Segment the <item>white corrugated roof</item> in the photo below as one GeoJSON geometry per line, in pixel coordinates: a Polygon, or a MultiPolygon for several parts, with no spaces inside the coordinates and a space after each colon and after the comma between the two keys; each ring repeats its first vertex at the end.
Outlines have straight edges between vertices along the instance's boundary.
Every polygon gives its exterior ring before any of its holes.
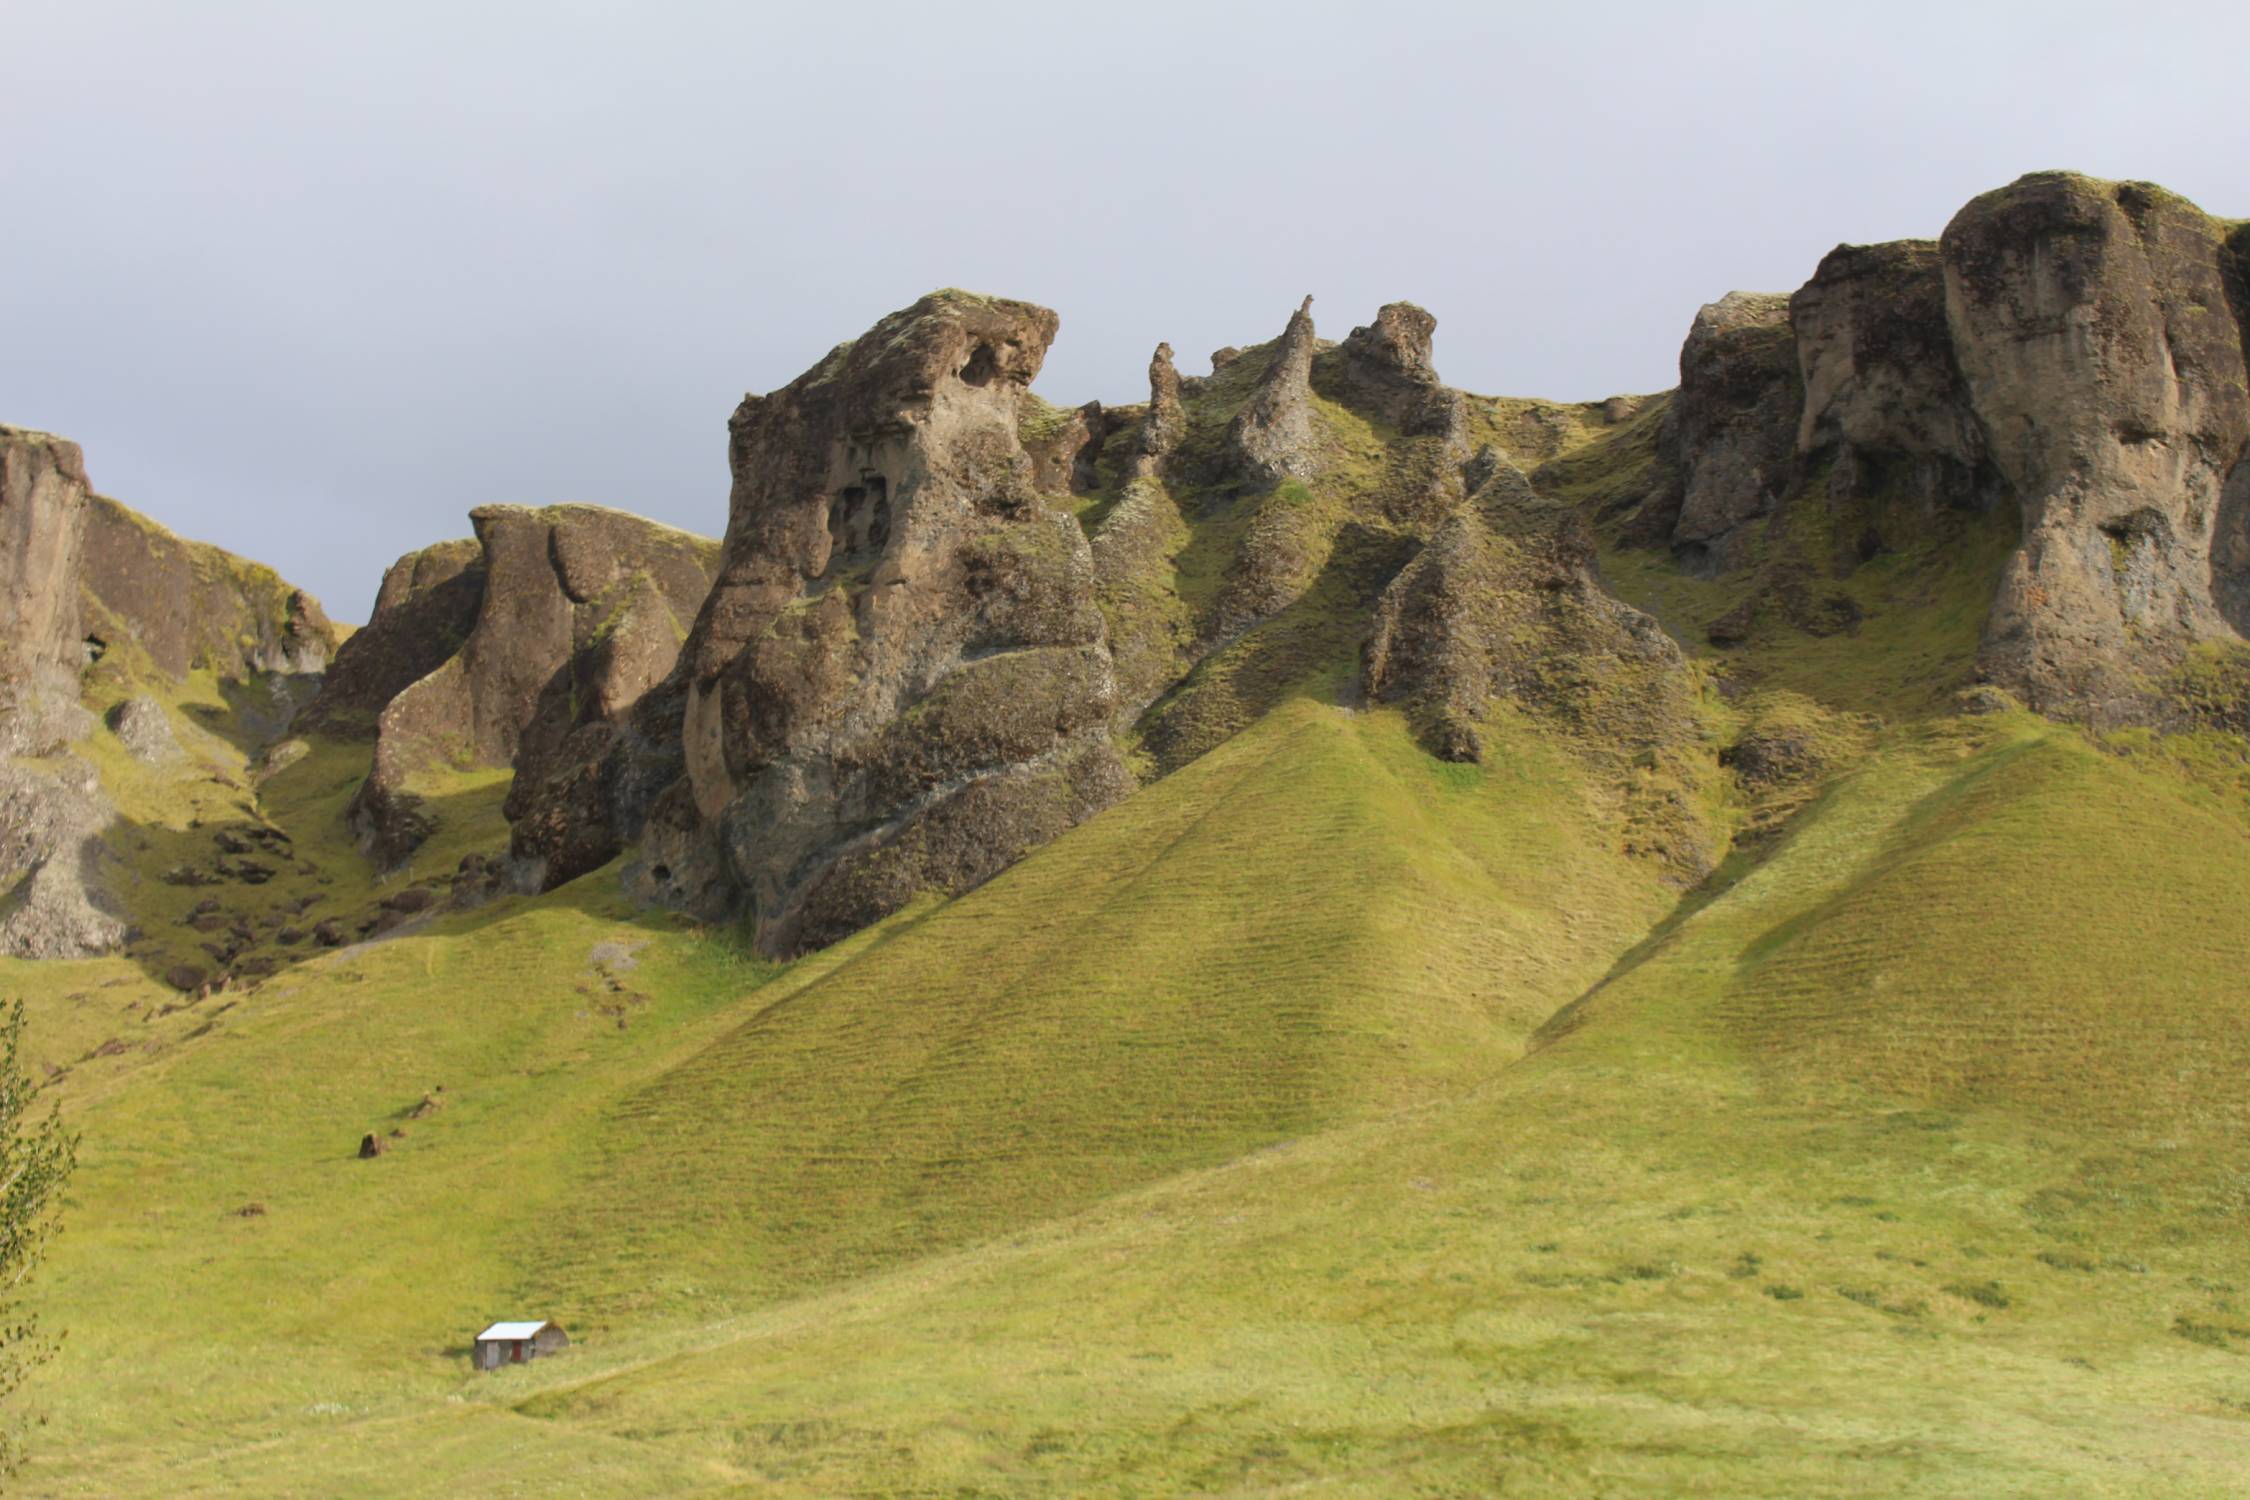
{"type": "Polygon", "coordinates": [[[534,1321],[510,1321],[496,1322],[476,1336],[479,1341],[491,1340],[514,1341],[531,1339],[542,1329],[550,1326],[548,1320],[534,1321]]]}

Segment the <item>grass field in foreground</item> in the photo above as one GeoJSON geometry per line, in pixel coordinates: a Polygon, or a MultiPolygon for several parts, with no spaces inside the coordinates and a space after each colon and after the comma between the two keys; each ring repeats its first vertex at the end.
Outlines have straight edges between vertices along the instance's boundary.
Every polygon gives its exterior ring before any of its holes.
{"type": "MultiPolygon", "coordinates": [[[[595,880],[295,969],[192,1038],[66,1080],[87,1157],[43,1298],[71,1340],[33,1396],[51,1413],[26,1490],[45,1495],[1242,1494],[2219,1495],[2250,1471],[2250,1160],[2245,1151],[2243,890],[2250,889],[2250,834],[2240,810],[2021,715],[1892,730],[1753,863],[1742,858],[1682,904],[1617,855],[1573,770],[1524,735],[1480,772],[1429,763],[1394,718],[1297,704],[954,904],[917,911],[778,975],[614,904],[595,880]],[[577,1319],[569,1355],[486,1378],[466,1372],[465,1335],[502,1311],[577,1319]],[[361,1131],[408,1130],[379,1161],[350,1159],[361,1131]]],[[[69,1003],[43,971],[35,1018],[69,1003]]]]}

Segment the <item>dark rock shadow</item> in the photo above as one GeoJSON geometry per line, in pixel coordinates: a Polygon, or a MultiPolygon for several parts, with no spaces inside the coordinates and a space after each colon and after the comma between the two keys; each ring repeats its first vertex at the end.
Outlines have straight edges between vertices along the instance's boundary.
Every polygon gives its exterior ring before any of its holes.
{"type": "Polygon", "coordinates": [[[2250,638],[2250,446],[2246,448],[2226,479],[2216,511],[2211,546],[2211,590],[2214,603],[2223,620],[2239,635],[2250,638]]]}

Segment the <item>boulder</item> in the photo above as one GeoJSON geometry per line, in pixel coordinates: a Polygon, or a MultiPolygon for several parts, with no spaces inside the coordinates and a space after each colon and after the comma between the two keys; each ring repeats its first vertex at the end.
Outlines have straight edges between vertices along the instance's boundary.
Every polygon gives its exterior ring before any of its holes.
{"type": "Polygon", "coordinates": [[[130,755],[144,764],[159,766],[177,763],[185,756],[160,703],[145,695],[137,695],[116,706],[109,716],[109,727],[130,755]]]}

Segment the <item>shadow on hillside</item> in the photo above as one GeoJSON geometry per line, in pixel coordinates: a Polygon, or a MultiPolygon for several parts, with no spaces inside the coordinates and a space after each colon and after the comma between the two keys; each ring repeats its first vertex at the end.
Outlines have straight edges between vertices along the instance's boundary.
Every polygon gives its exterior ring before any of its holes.
{"type": "MultiPolygon", "coordinates": [[[[1658,953],[1687,922],[1734,891],[1741,882],[1788,849],[1800,829],[1815,821],[1830,807],[1847,776],[1839,775],[1762,838],[1736,842],[1709,876],[1685,892],[1644,937],[1616,959],[1602,977],[1544,1021],[1533,1033],[1530,1050],[1539,1050],[1575,1032],[1587,1022],[1604,991],[1658,953]]],[[[1962,782],[1955,779],[1922,794],[1880,833],[1879,839],[1861,852],[1868,868],[1877,868],[1905,856],[1917,843],[1923,810],[1942,806],[1958,797],[1962,782]]],[[[1815,927],[1828,916],[1833,905],[1849,896],[1847,892],[1829,897],[1769,931],[1760,939],[1761,945],[1785,940],[1790,933],[1815,927]]],[[[1967,776],[1980,780],[2035,748],[2035,741],[1993,751],[1967,776]]]]}
{"type": "Polygon", "coordinates": [[[1189,674],[1150,705],[1137,722],[1147,747],[1165,774],[1189,763],[1292,697],[1315,696],[1325,701],[1357,703],[1360,652],[1381,594],[1420,545],[1408,536],[1349,521],[1339,528],[1324,564],[1307,587],[1280,611],[1208,651],[1189,674]]]}
{"type": "Polygon", "coordinates": [[[201,728],[230,745],[247,760],[254,760],[286,735],[295,716],[315,698],[323,678],[317,673],[292,674],[275,672],[247,680],[221,680],[217,686],[226,708],[191,703],[183,711],[201,728]]]}
{"type": "MultiPolygon", "coordinates": [[[[334,826],[311,830],[268,822],[247,794],[218,816],[209,809],[185,829],[123,818],[103,834],[102,878],[108,903],[129,926],[123,955],[154,980],[192,999],[269,980],[301,962],[427,921],[452,903],[455,868],[386,873],[357,848],[342,825],[346,798],[324,800],[320,816],[336,820],[334,826]]],[[[473,789],[426,798],[426,808],[455,839],[494,819],[490,792],[473,789]]],[[[505,824],[476,841],[491,857],[505,853],[505,824]]]]}

